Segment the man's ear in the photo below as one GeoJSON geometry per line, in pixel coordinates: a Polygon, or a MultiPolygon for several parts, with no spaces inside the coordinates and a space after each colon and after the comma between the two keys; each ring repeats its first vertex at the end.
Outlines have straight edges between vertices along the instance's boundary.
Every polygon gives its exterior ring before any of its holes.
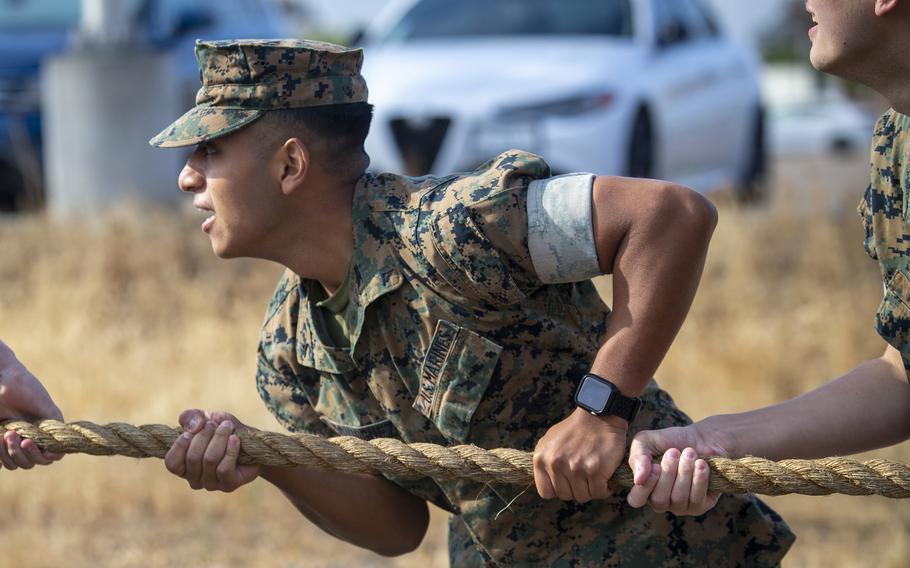
{"type": "Polygon", "coordinates": [[[895,10],[900,5],[900,0],[876,0],[875,9],[876,16],[883,16],[895,10]]]}
{"type": "Polygon", "coordinates": [[[291,138],[284,143],[281,150],[281,165],[282,169],[280,179],[282,194],[289,195],[302,186],[309,169],[310,154],[306,145],[298,138],[291,138]]]}

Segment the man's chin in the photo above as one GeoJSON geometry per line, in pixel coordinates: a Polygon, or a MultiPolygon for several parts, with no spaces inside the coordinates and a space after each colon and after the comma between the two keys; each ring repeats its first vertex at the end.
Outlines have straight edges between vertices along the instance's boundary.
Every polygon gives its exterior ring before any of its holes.
{"type": "Polygon", "coordinates": [[[838,58],[825,53],[821,50],[814,46],[809,55],[809,60],[812,66],[817,70],[824,73],[840,77],[843,77],[842,70],[839,69],[838,58]]]}
{"type": "Polygon", "coordinates": [[[238,256],[231,248],[227,243],[223,243],[214,239],[211,240],[212,249],[217,258],[224,259],[230,259],[235,258],[238,256]]]}

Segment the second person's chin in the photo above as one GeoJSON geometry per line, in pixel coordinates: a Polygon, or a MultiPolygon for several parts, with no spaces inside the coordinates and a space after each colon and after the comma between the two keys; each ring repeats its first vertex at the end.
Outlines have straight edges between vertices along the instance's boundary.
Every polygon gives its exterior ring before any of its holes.
{"type": "Polygon", "coordinates": [[[211,243],[213,252],[218,258],[225,259],[229,259],[236,258],[241,255],[236,252],[229,242],[226,242],[222,239],[212,238],[211,243]]]}
{"type": "Polygon", "coordinates": [[[810,52],[809,60],[812,65],[816,70],[832,75],[843,77],[843,73],[838,64],[838,58],[825,50],[819,46],[814,46],[810,52]]]}

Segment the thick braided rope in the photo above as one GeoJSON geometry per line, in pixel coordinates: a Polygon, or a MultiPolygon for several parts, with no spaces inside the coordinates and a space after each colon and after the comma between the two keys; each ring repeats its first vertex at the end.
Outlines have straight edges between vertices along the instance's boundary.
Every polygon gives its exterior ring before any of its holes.
{"type": "MultiPolygon", "coordinates": [[[[529,485],[533,479],[532,456],[526,452],[504,448],[489,450],[470,445],[446,447],[424,443],[406,444],[396,439],[379,439],[366,441],[353,437],[324,438],[306,434],[289,435],[259,431],[238,433],[241,439],[240,463],[273,466],[290,466],[295,465],[353,473],[379,473],[410,480],[428,477],[438,480],[465,478],[486,483],[529,485]]],[[[739,459],[707,458],[712,470],[710,489],[717,492],[736,493],[825,495],[836,493],[851,495],[880,495],[893,498],[910,498],[910,466],[884,460],[858,461],[846,458],[828,458],[820,460],[785,460],[777,462],[751,457],[739,459]]],[[[31,438],[48,451],[59,453],[84,453],[94,455],[119,455],[138,458],[153,457],[162,458],[182,431],[166,425],[95,424],[90,422],[63,423],[47,420],[35,423],[17,421],[2,423],[3,430],[18,432],[23,438],[31,438]]],[[[633,476],[625,463],[612,478],[611,485],[630,488],[633,476]]]]}

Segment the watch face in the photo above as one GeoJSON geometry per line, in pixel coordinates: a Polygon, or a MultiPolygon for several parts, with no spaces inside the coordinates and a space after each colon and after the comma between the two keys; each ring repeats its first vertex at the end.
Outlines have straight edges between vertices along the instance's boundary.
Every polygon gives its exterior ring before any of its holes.
{"type": "Polygon", "coordinates": [[[576,402],[589,410],[599,414],[604,411],[613,391],[612,387],[590,376],[586,376],[583,381],[578,391],[576,398],[576,402]]]}

